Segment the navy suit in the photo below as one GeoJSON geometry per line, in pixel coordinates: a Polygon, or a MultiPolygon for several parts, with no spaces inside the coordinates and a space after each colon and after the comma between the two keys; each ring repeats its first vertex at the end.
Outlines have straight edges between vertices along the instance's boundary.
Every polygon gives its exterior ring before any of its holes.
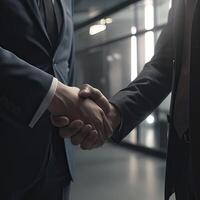
{"type": "Polygon", "coordinates": [[[36,111],[50,88],[53,76],[55,76],[62,82],[66,84],[71,85],[73,81],[73,67],[74,55],[72,11],[72,0],[60,0],[61,17],[62,21],[58,38],[58,44],[54,45],[51,43],[46,30],[35,0],[1,0],[0,3],[0,97],[0,157],[1,161],[0,168],[0,199],[3,194],[8,199],[12,199],[11,196],[30,187],[42,177],[47,167],[51,152],[52,150],[55,160],[57,173],[67,184],[70,180],[72,175],[73,152],[73,148],[70,142],[66,140],[65,143],[57,134],[58,130],[52,127],[49,118],[50,113],[47,111],[36,124],[34,128],[29,128],[29,124],[36,111]]]}

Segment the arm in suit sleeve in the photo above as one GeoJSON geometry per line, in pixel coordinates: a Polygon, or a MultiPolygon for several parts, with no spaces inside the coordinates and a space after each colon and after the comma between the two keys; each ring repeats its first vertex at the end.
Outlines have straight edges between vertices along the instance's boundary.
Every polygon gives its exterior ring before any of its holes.
{"type": "Polygon", "coordinates": [[[53,77],[47,73],[35,67],[24,61],[9,51],[0,47],[0,118],[12,122],[23,125],[28,126],[41,103],[47,94],[51,86],[53,79],[53,77]]]}
{"type": "Polygon", "coordinates": [[[55,78],[54,77],[50,88],[48,92],[44,98],[42,102],[34,115],[29,125],[30,128],[33,128],[39,120],[46,110],[47,110],[53,99],[55,94],[56,94],[57,84],[58,86],[58,80],[55,78]]]}
{"type": "Polygon", "coordinates": [[[173,61],[173,42],[172,31],[173,33],[172,25],[172,21],[173,21],[171,12],[170,12],[167,26],[164,29],[160,36],[155,48],[155,54],[151,61],[145,65],[143,70],[133,82],[127,87],[119,92],[113,97],[109,101],[118,108],[121,113],[121,118],[122,120],[120,129],[115,132],[112,139],[116,142],[119,142],[126,136],[154,110],[167,96],[171,92],[173,61]]]}

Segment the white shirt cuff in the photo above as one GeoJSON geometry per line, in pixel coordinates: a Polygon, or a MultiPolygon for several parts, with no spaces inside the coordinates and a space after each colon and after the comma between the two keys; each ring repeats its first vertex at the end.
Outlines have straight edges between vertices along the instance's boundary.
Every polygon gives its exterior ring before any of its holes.
{"type": "Polygon", "coordinates": [[[29,125],[30,129],[31,127],[32,129],[39,120],[44,113],[48,108],[55,94],[57,88],[58,82],[59,81],[55,78],[54,77],[50,88],[47,94],[44,98],[38,109],[32,119],[29,125]]]}

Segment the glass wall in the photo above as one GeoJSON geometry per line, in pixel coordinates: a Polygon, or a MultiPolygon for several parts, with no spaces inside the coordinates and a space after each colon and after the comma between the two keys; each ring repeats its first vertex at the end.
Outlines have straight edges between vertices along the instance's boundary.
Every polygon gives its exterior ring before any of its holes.
{"type": "MultiPolygon", "coordinates": [[[[116,92],[125,87],[132,81],[143,68],[145,63],[150,60],[154,53],[154,47],[163,27],[167,22],[168,12],[171,4],[169,0],[143,0],[131,5],[96,22],[76,31],[76,59],[77,57],[76,68],[77,72],[76,83],[78,86],[84,83],[88,83],[101,90],[108,98],[115,94],[116,92]]],[[[161,151],[166,151],[167,137],[167,122],[166,117],[169,107],[170,95],[159,107],[156,111],[152,113],[149,117],[126,138],[125,141],[133,144],[140,145],[148,148],[152,148],[161,151]]]]}

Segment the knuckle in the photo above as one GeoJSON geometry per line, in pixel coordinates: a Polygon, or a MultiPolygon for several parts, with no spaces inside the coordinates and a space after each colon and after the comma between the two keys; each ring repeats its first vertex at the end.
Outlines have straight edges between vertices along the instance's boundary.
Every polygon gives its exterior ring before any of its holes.
{"type": "Polygon", "coordinates": [[[85,84],[85,87],[92,87],[88,84],[85,84]]]}
{"type": "Polygon", "coordinates": [[[92,126],[90,125],[86,125],[83,130],[84,133],[88,133],[92,128],[92,126]]]}
{"type": "Polygon", "coordinates": [[[97,95],[101,97],[102,95],[101,91],[97,89],[95,89],[97,95]]]}
{"type": "Polygon", "coordinates": [[[83,88],[89,88],[92,87],[88,84],[83,84],[83,88]]]}
{"type": "Polygon", "coordinates": [[[101,109],[99,109],[99,111],[102,117],[104,115],[104,111],[101,109]]]}

